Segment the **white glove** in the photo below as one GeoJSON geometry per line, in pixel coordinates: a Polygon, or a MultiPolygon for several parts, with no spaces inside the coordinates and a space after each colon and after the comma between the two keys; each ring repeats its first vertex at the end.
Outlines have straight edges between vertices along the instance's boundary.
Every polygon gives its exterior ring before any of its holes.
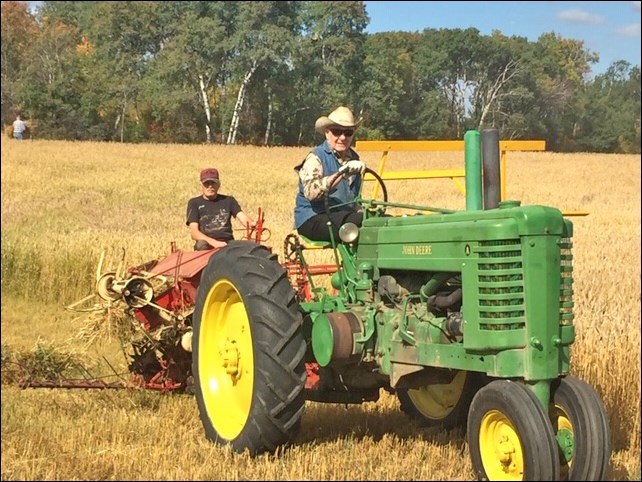
{"type": "Polygon", "coordinates": [[[352,160],[347,162],[347,163],[340,167],[339,172],[343,174],[346,178],[347,177],[358,174],[363,174],[365,170],[365,165],[362,161],[356,160],[352,160]]]}

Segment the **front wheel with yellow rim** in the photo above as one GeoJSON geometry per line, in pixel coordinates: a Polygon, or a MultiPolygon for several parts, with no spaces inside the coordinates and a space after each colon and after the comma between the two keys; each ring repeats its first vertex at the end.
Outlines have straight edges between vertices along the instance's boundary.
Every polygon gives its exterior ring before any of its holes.
{"type": "Polygon", "coordinates": [[[557,444],[548,415],[532,390],[522,383],[506,380],[494,380],[479,390],[473,399],[469,410],[467,426],[467,437],[473,470],[479,480],[500,481],[539,480],[560,480],[560,471],[557,444]]]}
{"type": "Polygon", "coordinates": [[[551,398],[549,406],[549,414],[558,443],[561,468],[561,480],[580,481],[607,480],[611,453],[611,433],[606,410],[600,397],[594,388],[587,383],[574,376],[569,375],[553,381],[551,385],[551,398]]]}
{"type": "Polygon", "coordinates": [[[305,343],[301,330],[302,319],[296,299],[285,272],[274,255],[266,248],[252,241],[233,241],[212,256],[201,276],[193,317],[192,359],[196,399],[200,416],[207,438],[221,445],[230,445],[235,452],[248,451],[252,455],[273,451],[291,441],[299,425],[305,402],[304,389],[306,373],[304,365],[305,343]]]}

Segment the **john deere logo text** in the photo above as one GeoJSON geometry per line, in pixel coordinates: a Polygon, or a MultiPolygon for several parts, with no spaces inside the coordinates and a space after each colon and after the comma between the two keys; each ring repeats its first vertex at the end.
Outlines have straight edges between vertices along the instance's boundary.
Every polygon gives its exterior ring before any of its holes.
{"type": "Polygon", "coordinates": [[[432,245],[402,245],[402,255],[432,255],[432,245]]]}

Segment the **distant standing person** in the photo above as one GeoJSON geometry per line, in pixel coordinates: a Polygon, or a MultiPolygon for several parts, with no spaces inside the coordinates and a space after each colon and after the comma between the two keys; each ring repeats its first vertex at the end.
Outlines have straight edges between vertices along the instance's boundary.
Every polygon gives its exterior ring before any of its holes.
{"type": "Polygon", "coordinates": [[[13,135],[14,139],[18,140],[22,140],[24,136],[26,129],[26,124],[22,119],[19,113],[13,123],[13,135]]]}
{"type": "Polygon", "coordinates": [[[227,242],[234,239],[232,228],[231,219],[233,217],[245,226],[255,227],[255,223],[242,210],[236,199],[230,195],[219,194],[220,183],[219,172],[214,168],[202,169],[200,175],[201,195],[188,200],[186,221],[191,237],[195,241],[194,250],[204,250],[226,246],[227,242]]]}

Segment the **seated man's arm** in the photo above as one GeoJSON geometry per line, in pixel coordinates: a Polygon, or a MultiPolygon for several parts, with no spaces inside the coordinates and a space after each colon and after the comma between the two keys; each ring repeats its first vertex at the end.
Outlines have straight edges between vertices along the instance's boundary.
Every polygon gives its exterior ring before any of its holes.
{"type": "Polygon", "coordinates": [[[224,241],[220,241],[210,237],[206,235],[199,230],[199,224],[196,222],[191,222],[188,224],[191,237],[194,241],[198,241],[202,240],[205,241],[213,247],[223,247],[228,244],[224,241]]]}
{"type": "Polygon", "coordinates": [[[303,185],[303,192],[305,197],[311,201],[318,201],[322,199],[328,190],[333,190],[341,180],[341,174],[337,172],[328,176],[324,176],[322,164],[319,158],[314,153],[310,153],[306,158],[299,172],[299,176],[303,185]]]}
{"type": "Polygon", "coordinates": [[[256,223],[250,218],[242,211],[240,211],[236,214],[235,219],[238,220],[244,227],[251,226],[249,227],[254,227],[256,223]]]}

